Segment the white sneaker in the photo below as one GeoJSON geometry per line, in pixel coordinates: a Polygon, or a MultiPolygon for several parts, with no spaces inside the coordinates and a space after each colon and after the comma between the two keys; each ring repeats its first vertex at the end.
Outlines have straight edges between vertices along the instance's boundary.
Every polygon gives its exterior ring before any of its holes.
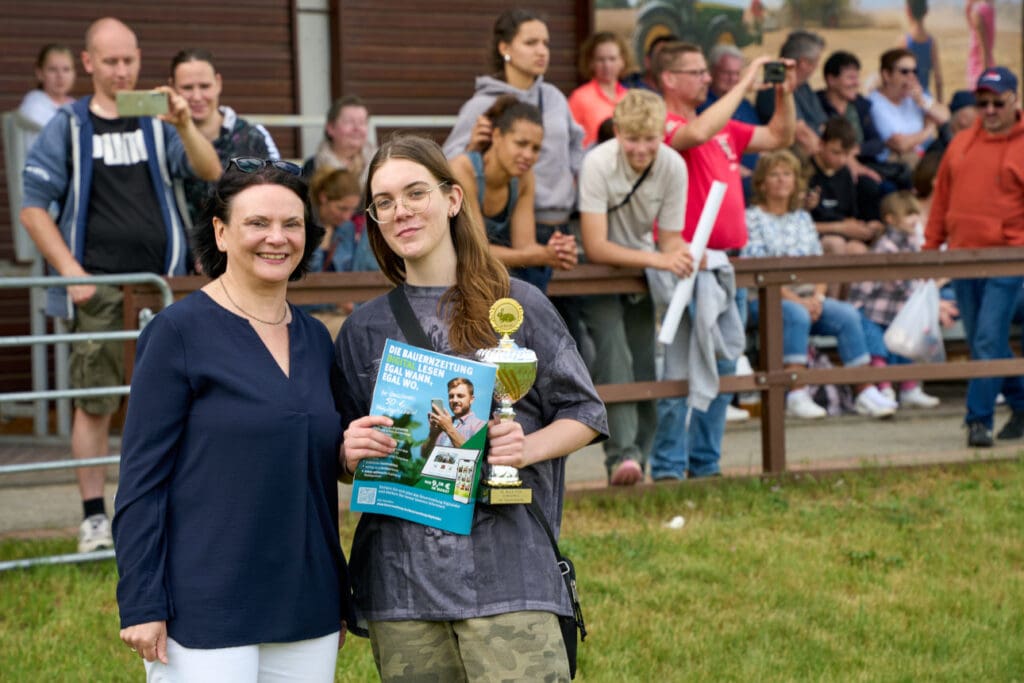
{"type": "Polygon", "coordinates": [[[901,391],[900,398],[900,405],[913,408],[934,408],[940,404],[940,399],[924,392],[922,386],[919,384],[908,390],[901,391]]]}
{"type": "Polygon", "coordinates": [[[882,396],[891,402],[898,405],[896,393],[892,386],[889,386],[879,390],[882,396]]]}
{"type": "Polygon", "coordinates": [[[787,416],[803,419],[820,419],[827,416],[827,411],[822,407],[815,403],[806,389],[798,389],[788,393],[786,400],[786,410],[787,416]]]}
{"type": "Polygon", "coordinates": [[[892,416],[898,407],[896,403],[889,400],[873,385],[861,391],[857,396],[855,402],[855,409],[858,414],[874,418],[884,418],[892,416]]]}
{"type": "Polygon", "coordinates": [[[726,422],[741,422],[749,420],[751,416],[749,411],[734,406],[730,404],[727,404],[726,417],[726,422]]]}
{"type": "Polygon", "coordinates": [[[102,549],[113,549],[113,542],[109,520],[105,514],[98,514],[87,517],[80,525],[78,536],[78,553],[87,553],[102,549]]]}

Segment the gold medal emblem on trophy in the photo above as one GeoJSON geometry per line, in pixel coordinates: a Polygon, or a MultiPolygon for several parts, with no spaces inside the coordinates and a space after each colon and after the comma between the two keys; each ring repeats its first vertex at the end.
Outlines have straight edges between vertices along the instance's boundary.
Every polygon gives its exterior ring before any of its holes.
{"type": "MultiPolygon", "coordinates": [[[[494,396],[499,405],[496,414],[500,421],[512,421],[516,415],[512,404],[525,396],[533,385],[537,375],[537,357],[534,351],[519,347],[510,336],[521,326],[524,316],[522,306],[513,298],[501,298],[490,307],[489,318],[492,327],[501,337],[497,347],[477,350],[477,359],[497,367],[494,389],[494,396]]],[[[511,503],[530,503],[533,491],[523,487],[517,468],[503,465],[493,465],[487,478],[483,483],[490,491],[483,496],[492,504],[511,503]]]]}

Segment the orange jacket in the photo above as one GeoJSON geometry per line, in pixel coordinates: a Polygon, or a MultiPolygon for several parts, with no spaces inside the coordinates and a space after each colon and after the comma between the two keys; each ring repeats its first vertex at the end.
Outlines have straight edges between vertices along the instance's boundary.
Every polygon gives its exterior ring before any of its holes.
{"type": "Polygon", "coordinates": [[[974,248],[1024,245],[1024,121],[1018,112],[1017,122],[1007,134],[991,135],[982,129],[980,115],[973,127],[957,134],[945,152],[936,177],[933,200],[925,233],[924,249],[936,249],[945,242],[949,248],[974,248]]]}

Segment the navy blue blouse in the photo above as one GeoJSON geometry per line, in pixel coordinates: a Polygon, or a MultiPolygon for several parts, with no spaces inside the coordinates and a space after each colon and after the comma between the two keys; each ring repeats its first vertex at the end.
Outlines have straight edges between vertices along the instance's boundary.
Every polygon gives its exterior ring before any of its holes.
{"type": "Polygon", "coordinates": [[[289,331],[290,376],[285,375],[248,321],[226,310],[200,291],[162,311],[145,329],[139,341],[123,439],[120,475],[113,526],[119,574],[117,593],[122,626],[166,619],[169,636],[188,648],[217,648],[269,642],[290,642],[322,636],[338,630],[341,618],[350,619],[348,576],[338,537],[337,473],[341,425],[332,398],[333,345],[324,326],[293,306],[289,331]]]}

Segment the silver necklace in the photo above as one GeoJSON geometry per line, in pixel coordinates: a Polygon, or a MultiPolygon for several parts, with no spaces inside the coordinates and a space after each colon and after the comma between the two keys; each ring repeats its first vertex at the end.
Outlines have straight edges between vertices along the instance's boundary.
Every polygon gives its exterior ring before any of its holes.
{"type": "Polygon", "coordinates": [[[268,325],[274,326],[281,325],[287,317],[288,313],[288,309],[287,302],[283,314],[277,321],[269,321],[261,319],[253,315],[246,311],[234,301],[227,289],[223,278],[220,278],[219,281],[226,297],[233,306],[247,317],[257,322],[268,325]]]}

